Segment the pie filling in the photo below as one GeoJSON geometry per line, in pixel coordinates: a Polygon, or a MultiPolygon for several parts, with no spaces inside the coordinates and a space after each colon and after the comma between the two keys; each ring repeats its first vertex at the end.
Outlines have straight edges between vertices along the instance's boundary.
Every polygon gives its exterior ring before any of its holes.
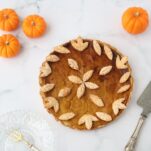
{"type": "Polygon", "coordinates": [[[126,107],[130,97],[133,85],[133,80],[131,74],[131,69],[128,63],[128,58],[124,56],[120,53],[114,48],[109,45],[98,40],[89,40],[78,37],[78,38],[62,45],[55,47],[53,52],[48,55],[42,65],[39,78],[40,82],[40,93],[43,99],[44,105],[48,112],[53,114],[57,120],[61,121],[64,125],[81,130],[88,130],[93,129],[104,126],[114,120],[126,107]]]}

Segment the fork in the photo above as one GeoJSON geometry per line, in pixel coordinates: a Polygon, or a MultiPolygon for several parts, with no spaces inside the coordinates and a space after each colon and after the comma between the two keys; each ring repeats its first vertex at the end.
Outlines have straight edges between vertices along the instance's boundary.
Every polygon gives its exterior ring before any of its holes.
{"type": "Polygon", "coordinates": [[[22,142],[27,146],[29,147],[31,151],[40,151],[40,150],[28,141],[24,138],[24,136],[20,131],[16,130],[12,131],[9,135],[15,142],[22,142]]]}

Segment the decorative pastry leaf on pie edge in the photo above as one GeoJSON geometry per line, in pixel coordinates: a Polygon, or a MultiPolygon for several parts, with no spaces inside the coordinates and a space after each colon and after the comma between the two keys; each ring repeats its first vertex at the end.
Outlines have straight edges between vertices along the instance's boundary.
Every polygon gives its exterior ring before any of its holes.
{"type": "Polygon", "coordinates": [[[94,116],[90,114],[86,114],[84,115],[79,119],[78,124],[80,125],[85,124],[86,127],[89,131],[92,127],[93,122],[98,121],[98,119],[94,116]]]}
{"type": "Polygon", "coordinates": [[[49,102],[45,104],[45,107],[48,109],[53,107],[55,112],[58,112],[59,108],[59,104],[57,99],[56,101],[56,98],[52,97],[48,97],[45,99],[49,102]]]}
{"type": "Polygon", "coordinates": [[[116,92],[118,93],[122,93],[126,91],[130,88],[130,85],[128,84],[123,86],[116,92]]]}
{"type": "Polygon", "coordinates": [[[104,112],[96,112],[97,117],[102,120],[104,121],[108,121],[107,122],[112,120],[112,117],[108,114],[104,112]]]}
{"type": "Polygon", "coordinates": [[[108,59],[112,60],[113,59],[113,55],[112,51],[109,46],[105,45],[104,44],[104,49],[105,53],[108,58],[108,59]]]}
{"type": "Polygon", "coordinates": [[[128,58],[126,57],[125,56],[120,59],[119,54],[116,59],[116,67],[119,69],[124,69],[128,68],[127,64],[126,63],[128,62],[128,58]]]}
{"type": "Polygon", "coordinates": [[[45,77],[49,75],[49,73],[50,75],[52,71],[51,68],[47,62],[45,62],[43,66],[41,68],[41,72],[40,77],[45,77]]]}
{"type": "Polygon", "coordinates": [[[117,115],[118,114],[120,109],[125,109],[126,107],[124,103],[123,105],[123,100],[124,102],[125,98],[121,98],[116,100],[115,100],[112,105],[112,108],[115,115],[117,115]]]}
{"type": "Polygon", "coordinates": [[[71,44],[73,47],[74,48],[79,51],[81,51],[85,50],[88,46],[88,42],[84,42],[82,38],[80,37],[79,36],[76,40],[72,40],[71,43],[71,44]]]}
{"type": "Polygon", "coordinates": [[[55,51],[59,53],[66,54],[70,53],[70,50],[65,47],[60,45],[61,46],[57,46],[54,48],[54,52],[55,51]]]}
{"type": "Polygon", "coordinates": [[[57,55],[51,54],[52,55],[48,55],[46,58],[46,60],[52,62],[56,62],[60,60],[60,59],[57,55]]]}
{"type": "Polygon", "coordinates": [[[126,82],[129,78],[131,73],[130,72],[126,72],[126,73],[122,75],[119,82],[122,83],[126,82]]]}
{"type": "Polygon", "coordinates": [[[53,89],[55,85],[56,84],[47,84],[43,85],[40,89],[41,92],[47,92],[53,89]]]}
{"type": "Polygon", "coordinates": [[[60,120],[64,120],[64,121],[72,119],[75,115],[75,113],[71,112],[67,112],[69,113],[65,113],[60,116],[59,117],[60,120]]]}
{"type": "Polygon", "coordinates": [[[93,47],[96,53],[100,56],[101,56],[101,50],[102,52],[101,47],[99,44],[97,40],[93,40],[93,47]]]}

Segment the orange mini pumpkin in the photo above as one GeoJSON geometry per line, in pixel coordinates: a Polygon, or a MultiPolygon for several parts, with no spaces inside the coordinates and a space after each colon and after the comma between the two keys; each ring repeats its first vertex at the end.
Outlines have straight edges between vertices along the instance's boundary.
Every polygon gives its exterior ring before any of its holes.
{"type": "Polygon", "coordinates": [[[147,11],[140,7],[130,7],[132,8],[128,8],[124,13],[122,17],[122,24],[125,30],[128,32],[132,34],[138,34],[144,32],[147,27],[149,23],[148,15],[147,11]]]}
{"type": "Polygon", "coordinates": [[[7,34],[0,36],[0,56],[7,58],[16,56],[19,52],[20,50],[20,44],[17,38],[10,34],[7,34]]]}
{"type": "Polygon", "coordinates": [[[36,15],[31,15],[29,16],[28,16],[24,19],[22,27],[25,34],[26,35],[31,38],[34,38],[39,37],[43,35],[46,29],[46,23],[44,19],[40,16],[36,15]]]}
{"type": "Polygon", "coordinates": [[[14,30],[18,27],[19,23],[19,18],[15,11],[12,9],[4,9],[0,11],[0,29],[4,30],[5,31],[10,31],[14,30]]]}

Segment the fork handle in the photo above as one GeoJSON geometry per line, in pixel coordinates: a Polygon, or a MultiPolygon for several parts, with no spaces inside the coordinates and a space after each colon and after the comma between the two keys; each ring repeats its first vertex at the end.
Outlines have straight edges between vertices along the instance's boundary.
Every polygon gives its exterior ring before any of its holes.
{"type": "Polygon", "coordinates": [[[32,144],[30,148],[31,150],[32,151],[40,151],[38,148],[33,145],[32,144]]]}
{"type": "Polygon", "coordinates": [[[25,140],[23,140],[24,144],[28,146],[29,147],[31,151],[40,151],[37,147],[25,140]]]}
{"type": "Polygon", "coordinates": [[[134,132],[133,133],[130,139],[125,147],[125,150],[123,151],[134,151],[136,144],[137,139],[141,129],[143,125],[146,118],[146,116],[142,115],[140,117],[137,125],[134,132]]]}

